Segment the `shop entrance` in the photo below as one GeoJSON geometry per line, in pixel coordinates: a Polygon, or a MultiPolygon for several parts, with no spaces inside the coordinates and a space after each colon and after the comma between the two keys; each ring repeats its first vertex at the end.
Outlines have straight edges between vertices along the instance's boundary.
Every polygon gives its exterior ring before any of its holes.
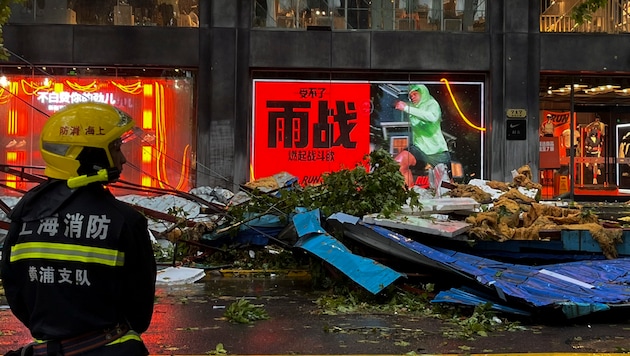
{"type": "Polygon", "coordinates": [[[630,158],[626,158],[630,153],[630,106],[591,105],[575,104],[572,111],[542,110],[542,122],[540,126],[540,153],[541,183],[543,187],[543,199],[569,198],[573,188],[573,195],[583,197],[620,196],[630,193],[630,158]]]}
{"type": "Polygon", "coordinates": [[[630,76],[580,76],[542,75],[540,93],[540,182],[543,186],[542,199],[554,199],[563,198],[586,201],[600,201],[605,200],[626,201],[630,200],[630,158],[626,158],[630,153],[630,76]]]}

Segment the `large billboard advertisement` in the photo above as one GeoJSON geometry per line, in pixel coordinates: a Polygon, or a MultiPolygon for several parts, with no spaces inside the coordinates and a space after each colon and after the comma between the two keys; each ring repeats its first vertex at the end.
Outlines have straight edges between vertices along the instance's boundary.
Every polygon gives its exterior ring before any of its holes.
{"type": "Polygon", "coordinates": [[[442,162],[448,166],[448,172],[455,181],[470,178],[483,178],[485,126],[484,113],[484,82],[449,81],[446,77],[438,81],[391,82],[373,81],[308,81],[286,80],[255,80],[253,87],[252,134],[250,179],[255,180],[282,172],[286,172],[296,176],[301,184],[311,184],[319,182],[323,173],[354,167],[372,150],[384,148],[395,157],[403,156],[407,152],[413,153],[415,166],[411,167],[414,182],[427,174],[427,170],[442,162]]]}

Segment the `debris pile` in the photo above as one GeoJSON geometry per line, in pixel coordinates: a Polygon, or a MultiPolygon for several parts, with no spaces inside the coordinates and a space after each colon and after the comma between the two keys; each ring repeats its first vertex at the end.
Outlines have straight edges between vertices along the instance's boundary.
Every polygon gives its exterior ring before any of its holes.
{"type": "MultiPolygon", "coordinates": [[[[592,238],[601,248],[600,254],[612,261],[618,257],[618,245],[624,241],[621,226],[605,226],[595,213],[576,204],[562,206],[538,201],[541,186],[531,181],[531,170],[526,165],[513,173],[513,183],[473,180],[465,184],[452,184],[447,194],[437,194],[430,190],[406,189],[397,164],[387,152],[374,152],[366,165],[324,175],[321,185],[301,187],[290,174],[283,172],[275,176],[248,183],[236,194],[221,188],[200,187],[190,192],[165,191],[160,195],[146,193],[118,196],[122,200],[135,207],[148,217],[158,260],[178,265],[202,268],[235,268],[268,270],[287,267],[305,255],[327,262],[337,273],[341,272],[375,295],[406,273],[395,269],[401,261],[460,276],[464,275],[486,287],[499,288],[500,275],[506,272],[527,276],[524,280],[539,282],[539,277],[548,286],[548,280],[586,287],[598,284],[596,280],[580,281],[579,266],[547,265],[544,269],[502,263],[460,251],[437,249],[421,244],[415,239],[419,234],[431,237],[432,242],[454,241],[504,243],[510,241],[549,241],[549,231],[579,230],[589,232],[592,238]],[[384,265],[360,254],[366,247],[380,251],[390,258],[380,259],[384,265]],[[334,215],[343,229],[329,232],[326,224],[319,225],[321,219],[327,223],[334,215]],[[270,255],[283,259],[289,254],[294,261],[271,262],[270,255]],[[344,247],[341,238],[348,239],[357,246],[344,247]],[[310,213],[308,222],[295,218],[310,213]],[[492,268],[497,269],[492,274],[483,274],[492,268]]],[[[539,300],[528,294],[516,293],[520,285],[510,286],[515,281],[506,279],[503,293],[514,293],[516,297],[544,305],[555,305],[561,301],[539,300]]],[[[627,261],[618,258],[615,263],[624,268],[627,261]]],[[[442,296],[447,300],[461,299],[455,295],[442,296]]],[[[598,266],[607,271],[607,264],[599,262],[598,266]]],[[[11,207],[17,200],[4,202],[11,207]]]]}
{"type": "Polygon", "coordinates": [[[473,212],[464,220],[471,225],[468,235],[472,240],[481,241],[493,241],[502,242],[510,240],[535,241],[549,239],[540,232],[566,230],[584,230],[589,231],[593,238],[599,245],[605,257],[610,259],[618,257],[617,245],[623,243],[621,226],[613,227],[604,227],[598,216],[592,211],[575,204],[570,207],[562,207],[550,204],[543,204],[538,199],[538,194],[524,195],[524,191],[533,191],[538,192],[542,187],[538,184],[531,181],[531,169],[527,166],[523,166],[516,171],[512,183],[493,181],[481,182],[476,185],[464,184],[458,184],[448,193],[452,197],[471,197],[481,204],[486,204],[488,209],[478,212],[473,212]],[[496,191],[494,196],[488,192],[490,189],[496,191]],[[486,190],[482,189],[485,185],[486,190]]]}

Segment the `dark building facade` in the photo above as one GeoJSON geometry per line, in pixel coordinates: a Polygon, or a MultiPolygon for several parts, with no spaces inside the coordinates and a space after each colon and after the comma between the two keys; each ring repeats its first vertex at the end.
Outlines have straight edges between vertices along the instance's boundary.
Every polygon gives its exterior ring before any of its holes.
{"type": "MultiPolygon", "coordinates": [[[[442,76],[472,78],[483,84],[482,110],[486,129],[482,141],[484,153],[480,169],[484,179],[511,181],[513,169],[529,163],[535,180],[539,180],[541,114],[544,110],[573,112],[580,99],[572,94],[556,101],[544,97],[547,88],[584,81],[586,77],[622,81],[630,72],[630,53],[626,49],[628,33],[563,33],[541,32],[541,3],[527,0],[493,1],[487,3],[484,31],[411,31],[391,30],[347,31],[312,29],[297,31],[293,29],[254,27],[256,12],[251,0],[201,0],[198,5],[199,27],[131,26],[100,26],[73,24],[12,23],[4,28],[5,45],[12,55],[3,66],[8,73],[10,69],[61,68],[113,68],[128,77],[150,72],[154,77],[182,75],[193,79],[191,151],[193,186],[221,186],[232,189],[251,179],[251,153],[253,130],[253,85],[255,79],[336,80],[410,81],[416,78],[438,78],[442,76]],[[517,134],[508,124],[519,123],[517,134]]],[[[618,102],[609,99],[596,103],[607,107],[618,106],[618,102]]]]}

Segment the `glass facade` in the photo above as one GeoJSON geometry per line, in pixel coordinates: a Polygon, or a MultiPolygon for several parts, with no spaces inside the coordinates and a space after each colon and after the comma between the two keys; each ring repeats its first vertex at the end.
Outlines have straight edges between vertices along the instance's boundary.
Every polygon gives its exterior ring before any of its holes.
{"type": "Polygon", "coordinates": [[[192,27],[199,27],[198,0],[27,0],[22,4],[11,4],[12,13],[9,22],[13,24],[34,23],[77,24],[82,25],[112,25],[145,26],[192,27]]]}
{"type": "Polygon", "coordinates": [[[254,16],[253,27],[266,28],[305,29],[309,27],[318,26],[335,30],[392,30],[415,31],[485,31],[486,5],[487,1],[483,0],[330,0],[255,0],[253,10],[254,16]]]}
{"type": "MultiPolygon", "coordinates": [[[[193,166],[195,129],[194,118],[194,78],[191,72],[180,71],[170,74],[161,72],[151,73],[139,69],[135,72],[119,72],[114,68],[40,68],[36,71],[4,67],[0,82],[0,166],[9,167],[37,175],[43,174],[44,163],[39,152],[39,133],[48,117],[67,104],[90,101],[106,103],[117,107],[131,115],[135,122],[144,132],[143,137],[124,144],[122,149],[128,161],[120,179],[138,186],[188,190],[194,186],[194,172],[193,166]]],[[[34,182],[8,173],[2,186],[5,195],[30,189],[34,182]]],[[[75,128],[82,131],[87,128],[75,128]]]]}
{"type": "Polygon", "coordinates": [[[540,148],[540,181],[543,185],[543,198],[550,198],[565,194],[597,194],[609,190],[617,190],[622,193],[630,193],[630,161],[627,157],[630,153],[630,78],[623,76],[580,76],[542,75],[541,79],[540,148]]]}
{"type": "Polygon", "coordinates": [[[540,32],[590,32],[621,33],[630,32],[630,0],[608,0],[606,4],[595,11],[587,13],[582,22],[576,20],[576,14],[581,8],[583,1],[579,0],[541,0],[540,32]]]}

